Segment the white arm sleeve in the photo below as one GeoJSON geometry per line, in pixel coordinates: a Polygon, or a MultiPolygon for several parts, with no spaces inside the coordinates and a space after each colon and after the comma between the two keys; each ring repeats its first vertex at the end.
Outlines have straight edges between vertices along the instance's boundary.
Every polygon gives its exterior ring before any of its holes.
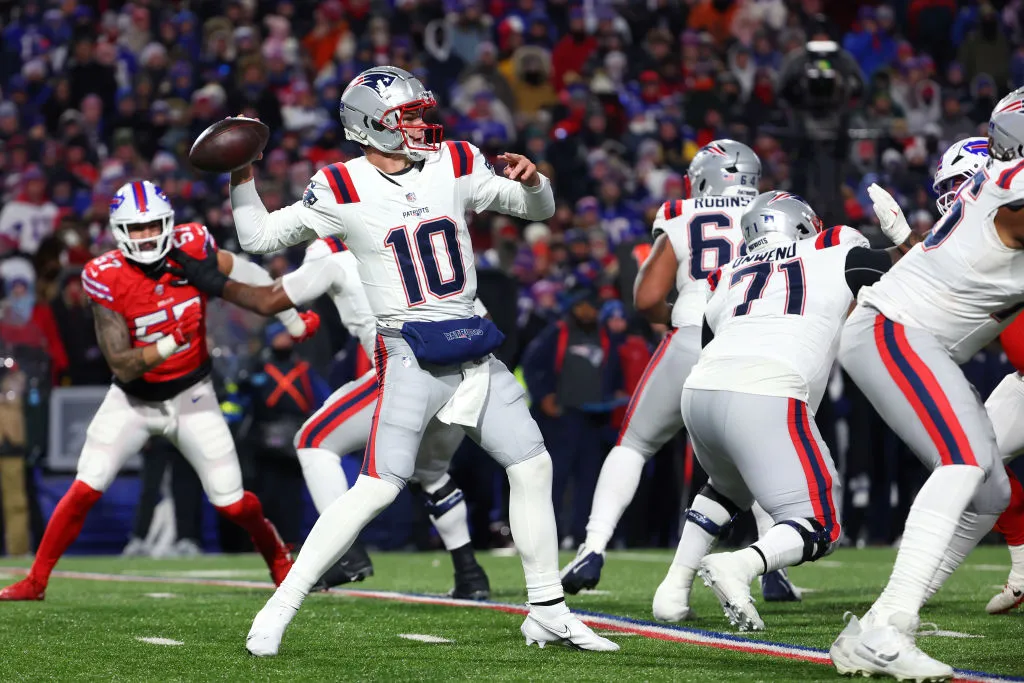
{"type": "MultiPolygon", "coordinates": [[[[316,201],[308,205],[300,201],[271,213],[267,211],[255,187],[255,181],[250,181],[230,187],[230,199],[239,242],[243,249],[250,253],[267,253],[306,242],[321,235],[343,235],[343,227],[338,217],[329,213],[327,205],[334,202],[318,196],[316,201]]],[[[326,183],[311,183],[307,191],[318,185],[326,187],[326,183]]]]}
{"type": "Polygon", "coordinates": [[[474,314],[482,318],[485,318],[489,316],[489,311],[480,299],[476,298],[474,301],[474,314]]]}
{"type": "Polygon", "coordinates": [[[544,174],[539,174],[541,182],[537,187],[528,187],[518,182],[498,176],[477,147],[470,145],[474,156],[472,178],[473,194],[471,200],[472,207],[478,212],[489,210],[533,221],[543,221],[553,217],[556,206],[552,188],[549,180],[544,174]]]}
{"type": "MultiPolygon", "coordinates": [[[[272,285],[273,281],[272,277],[261,267],[236,254],[232,254],[233,258],[231,272],[227,275],[232,279],[245,284],[259,286],[272,285]]],[[[305,325],[294,308],[290,308],[274,315],[280,322],[285,325],[291,335],[297,337],[305,333],[305,325]]],[[[293,297],[291,302],[296,303],[293,297]]]]}

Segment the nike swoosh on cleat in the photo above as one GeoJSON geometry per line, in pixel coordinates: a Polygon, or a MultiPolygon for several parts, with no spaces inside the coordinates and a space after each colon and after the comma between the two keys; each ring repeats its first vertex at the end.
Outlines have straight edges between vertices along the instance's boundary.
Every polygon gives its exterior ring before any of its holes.
{"type": "Polygon", "coordinates": [[[193,397],[191,400],[192,403],[197,403],[201,398],[201,396],[195,396],[197,397],[193,397]]]}
{"type": "Polygon", "coordinates": [[[562,633],[550,626],[544,625],[548,630],[558,636],[564,638],[568,638],[570,635],[570,630],[568,626],[564,626],[564,633],[562,633]]]}
{"type": "Polygon", "coordinates": [[[872,655],[878,662],[881,666],[886,666],[896,660],[899,655],[898,653],[890,655],[881,653],[866,645],[862,645],[863,649],[872,655]]]}

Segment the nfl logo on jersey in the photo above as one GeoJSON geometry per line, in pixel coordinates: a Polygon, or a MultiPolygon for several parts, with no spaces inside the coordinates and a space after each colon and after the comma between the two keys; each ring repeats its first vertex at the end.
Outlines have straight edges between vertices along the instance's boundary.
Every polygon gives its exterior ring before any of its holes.
{"type": "Polygon", "coordinates": [[[412,192],[408,192],[405,196],[407,200],[411,203],[415,203],[416,199],[416,195],[412,192]]]}

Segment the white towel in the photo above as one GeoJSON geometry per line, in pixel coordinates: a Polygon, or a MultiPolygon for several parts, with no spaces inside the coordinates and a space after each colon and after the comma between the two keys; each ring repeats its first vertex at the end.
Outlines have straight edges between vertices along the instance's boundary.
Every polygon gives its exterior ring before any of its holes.
{"type": "Polygon", "coordinates": [[[463,364],[462,369],[463,379],[452,396],[441,408],[437,414],[437,418],[442,422],[449,425],[456,424],[472,428],[477,428],[482,410],[488,395],[490,374],[488,358],[477,362],[463,364]]]}

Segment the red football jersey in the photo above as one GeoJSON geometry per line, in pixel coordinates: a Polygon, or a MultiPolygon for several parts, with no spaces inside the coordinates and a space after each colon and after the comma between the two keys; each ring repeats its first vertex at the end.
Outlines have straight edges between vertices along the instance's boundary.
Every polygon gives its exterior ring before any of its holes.
{"type": "Polygon", "coordinates": [[[1018,372],[1024,373],[1024,313],[1022,313],[1004,329],[1000,336],[1000,341],[1005,352],[1010,362],[1018,372]]]}
{"type": "MultiPolygon", "coordinates": [[[[93,301],[121,315],[128,325],[133,347],[140,347],[155,342],[173,331],[177,320],[189,306],[199,305],[202,317],[198,339],[143,375],[142,381],[149,384],[170,382],[195,374],[209,366],[209,354],[205,340],[205,316],[207,297],[191,285],[177,286],[171,284],[177,277],[165,272],[157,278],[147,275],[140,267],[124,257],[120,250],[112,250],[90,261],[85,267],[82,274],[83,287],[93,301]]],[[[203,224],[192,223],[174,226],[173,245],[195,258],[202,258],[207,248],[217,249],[212,237],[203,224]]]]}

